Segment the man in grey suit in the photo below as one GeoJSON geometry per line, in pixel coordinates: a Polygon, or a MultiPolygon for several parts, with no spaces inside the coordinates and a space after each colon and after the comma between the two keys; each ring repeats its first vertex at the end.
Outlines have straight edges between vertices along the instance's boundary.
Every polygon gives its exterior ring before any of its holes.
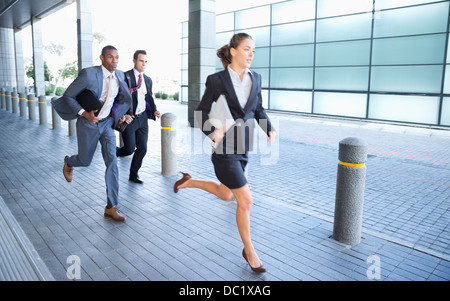
{"type": "Polygon", "coordinates": [[[106,184],[107,204],[104,215],[123,222],[126,218],[117,211],[119,183],[116,150],[116,138],[114,128],[121,122],[132,122],[124,116],[130,107],[131,97],[122,71],[116,70],[119,58],[117,49],[112,46],[104,46],[100,58],[102,62],[101,66],[88,67],[80,71],[78,76],[67,89],[63,96],[52,102],[55,111],[65,120],[78,119],[76,124],[78,145],[78,154],[64,157],[63,174],[68,182],[72,182],[73,167],[85,167],[90,165],[99,140],[101,144],[103,159],[106,166],[105,178],[106,184]],[[102,102],[101,110],[86,111],[75,98],[87,89],[91,91],[93,95],[102,102]]]}

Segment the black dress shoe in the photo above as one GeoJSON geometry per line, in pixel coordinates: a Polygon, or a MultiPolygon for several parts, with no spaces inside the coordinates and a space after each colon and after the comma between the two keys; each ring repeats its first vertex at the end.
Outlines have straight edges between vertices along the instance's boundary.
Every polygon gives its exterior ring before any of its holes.
{"type": "Polygon", "coordinates": [[[138,177],[131,177],[130,175],[129,180],[130,181],[131,181],[138,184],[143,184],[143,181],[138,177]]]}

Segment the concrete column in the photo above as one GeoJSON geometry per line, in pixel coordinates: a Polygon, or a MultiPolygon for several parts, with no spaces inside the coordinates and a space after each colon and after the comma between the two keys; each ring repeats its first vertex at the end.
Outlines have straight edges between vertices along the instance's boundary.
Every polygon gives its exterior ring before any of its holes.
{"type": "Polygon", "coordinates": [[[37,97],[40,95],[45,95],[45,85],[44,68],[43,49],[42,36],[42,32],[41,19],[34,17],[31,19],[32,29],[33,55],[34,77],[35,96],[37,97]]]}
{"type": "Polygon", "coordinates": [[[14,31],[15,54],[15,56],[16,76],[17,86],[17,92],[26,91],[25,82],[25,71],[23,55],[22,34],[21,30],[18,29],[14,31]]]}
{"type": "Polygon", "coordinates": [[[188,120],[190,125],[194,127],[199,127],[199,125],[194,123],[194,112],[200,102],[203,95],[207,76],[215,72],[216,58],[216,23],[215,0],[189,0],[189,24],[188,29],[189,38],[188,49],[189,53],[188,58],[188,112],[188,120]]]}
{"type": "Polygon", "coordinates": [[[0,86],[3,87],[9,91],[12,91],[12,88],[16,87],[16,72],[14,54],[14,33],[13,29],[9,28],[0,28],[0,86]]]}
{"type": "Polygon", "coordinates": [[[84,68],[92,66],[93,62],[92,51],[93,36],[92,31],[92,21],[91,0],[77,0],[77,24],[78,46],[78,67],[79,71],[84,68]]]}

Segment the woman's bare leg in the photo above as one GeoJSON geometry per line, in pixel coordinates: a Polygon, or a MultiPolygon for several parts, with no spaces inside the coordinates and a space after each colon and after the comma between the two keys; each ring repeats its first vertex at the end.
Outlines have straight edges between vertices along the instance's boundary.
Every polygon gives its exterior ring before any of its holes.
{"type": "Polygon", "coordinates": [[[251,241],[250,230],[250,211],[253,201],[251,193],[248,184],[242,187],[237,189],[231,190],[237,201],[238,207],[237,205],[236,218],[237,224],[242,241],[244,245],[246,255],[249,263],[251,267],[256,268],[261,266],[262,264],[255,250],[251,241]]]}
{"type": "Polygon", "coordinates": [[[247,184],[240,188],[231,190],[223,184],[211,181],[199,180],[195,180],[191,178],[179,186],[178,189],[185,188],[197,188],[213,194],[222,199],[229,201],[234,194],[237,201],[236,221],[241,239],[244,245],[245,252],[250,265],[255,268],[260,267],[262,264],[255,250],[251,241],[250,230],[250,211],[253,201],[251,193],[248,184],[247,184]]]}
{"type": "Polygon", "coordinates": [[[187,181],[178,187],[178,189],[185,188],[197,188],[213,194],[223,200],[229,201],[233,195],[230,189],[225,186],[224,184],[220,183],[212,182],[214,181],[196,180],[191,178],[187,181]]]}

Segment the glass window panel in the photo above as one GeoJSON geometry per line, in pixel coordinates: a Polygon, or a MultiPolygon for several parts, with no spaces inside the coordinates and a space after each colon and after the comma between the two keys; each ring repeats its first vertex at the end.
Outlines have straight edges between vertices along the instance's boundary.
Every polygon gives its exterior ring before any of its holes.
{"type": "Polygon", "coordinates": [[[181,53],[188,53],[188,38],[182,38],[182,42],[181,53]]]}
{"type": "Polygon", "coordinates": [[[367,94],[345,93],[333,93],[315,92],[314,97],[314,113],[319,114],[334,115],[343,116],[364,118],[366,115],[367,98],[367,94]]]}
{"type": "Polygon", "coordinates": [[[449,7],[449,1],[445,2],[406,8],[381,11],[379,17],[375,18],[374,23],[374,37],[382,37],[406,35],[447,32],[447,22],[449,7]]]}
{"type": "Polygon", "coordinates": [[[231,39],[234,34],[234,33],[232,30],[231,32],[227,32],[221,33],[216,34],[216,47],[217,49],[221,47],[226,44],[230,44],[229,43],[231,39]]]}
{"type": "Polygon", "coordinates": [[[317,67],[315,74],[315,89],[340,90],[363,91],[368,91],[369,73],[369,67],[330,67],[332,68],[317,67]]]}
{"type": "Polygon", "coordinates": [[[437,0],[376,0],[376,3],[375,8],[378,9],[384,9],[400,7],[428,3],[433,2],[437,2],[437,0]]]}
{"type": "Polygon", "coordinates": [[[304,20],[308,20],[315,19],[315,0],[299,0],[297,1],[290,1],[272,5],[272,24],[286,23],[304,20]]]}
{"type": "Polygon", "coordinates": [[[354,65],[369,65],[370,59],[370,40],[363,40],[359,41],[342,42],[330,43],[321,43],[316,45],[316,66],[331,66],[354,65]]]}
{"type": "Polygon", "coordinates": [[[299,89],[312,89],[313,75],[313,68],[271,68],[271,75],[270,79],[271,83],[270,87],[273,88],[299,89]]]}
{"type": "Polygon", "coordinates": [[[188,21],[184,21],[186,22],[182,22],[182,38],[187,37],[188,37],[188,23],[189,25],[188,21]]]}
{"type": "Polygon", "coordinates": [[[436,124],[438,120],[439,101],[439,97],[414,96],[394,95],[370,95],[369,110],[369,118],[395,121],[412,122],[417,123],[436,124]]]}
{"type": "Polygon", "coordinates": [[[438,35],[429,35],[398,38],[376,39],[373,42],[373,57],[372,64],[378,65],[389,64],[428,64],[443,63],[445,50],[446,34],[440,34],[438,35]]]}
{"type": "Polygon", "coordinates": [[[276,110],[289,111],[311,113],[312,103],[312,92],[292,91],[284,91],[270,90],[270,110],[276,110]]]}
{"type": "Polygon", "coordinates": [[[182,64],[181,69],[188,69],[188,54],[182,54],[181,57],[181,63],[182,61],[181,66],[182,64]]]}
{"type": "Polygon", "coordinates": [[[356,15],[323,19],[317,21],[317,42],[336,41],[342,40],[361,39],[371,38],[371,28],[372,20],[366,16],[362,14],[356,15]]]}
{"type": "Polygon", "coordinates": [[[188,102],[189,98],[188,95],[188,87],[183,87],[185,86],[181,87],[181,101],[184,102],[188,102]]]}
{"type": "Polygon", "coordinates": [[[251,68],[251,70],[256,72],[260,74],[261,75],[262,87],[263,88],[269,88],[269,78],[270,80],[269,73],[269,69],[267,68],[251,68]]]}
{"type": "Polygon", "coordinates": [[[270,48],[266,47],[268,48],[256,48],[255,50],[255,54],[252,63],[251,67],[256,68],[265,68],[269,67],[269,61],[270,55],[269,57],[270,52],[270,48]]]}
{"type": "Polygon", "coordinates": [[[217,15],[216,18],[216,32],[218,32],[229,31],[234,30],[234,12],[225,14],[217,15]]]}
{"type": "Polygon", "coordinates": [[[188,70],[182,70],[181,73],[181,85],[188,85],[188,70]]]}
{"type": "Polygon", "coordinates": [[[295,44],[310,43],[314,43],[315,21],[307,21],[305,22],[296,23],[281,25],[277,25],[272,27],[272,45],[284,45],[295,44]]]}
{"type": "Polygon", "coordinates": [[[450,65],[446,65],[445,77],[444,86],[444,93],[446,94],[450,94],[450,65]]]}
{"type": "Polygon", "coordinates": [[[245,28],[265,26],[270,25],[270,5],[239,11],[236,12],[235,18],[235,25],[238,30],[245,28]]]}
{"type": "Polygon", "coordinates": [[[443,99],[443,103],[441,117],[441,125],[446,125],[450,126],[450,98],[448,97],[444,97],[443,99]]]}
{"type": "MultiPolygon", "coordinates": [[[[373,0],[338,0],[340,1],[332,0],[318,0],[317,9],[318,18],[322,18],[326,17],[342,15],[357,13],[366,12],[371,12],[373,7],[373,0]]],[[[366,18],[370,18],[370,16],[366,16],[366,18]]]]}
{"type": "Polygon", "coordinates": [[[292,67],[313,66],[314,50],[314,45],[297,45],[295,46],[272,47],[271,59],[271,63],[272,67],[292,67]]]}
{"type": "Polygon", "coordinates": [[[263,108],[268,109],[269,107],[269,91],[266,89],[262,89],[261,93],[262,101],[263,108]]]}
{"type": "Polygon", "coordinates": [[[440,93],[442,80],[443,65],[439,66],[400,66],[372,67],[371,82],[371,91],[392,92],[403,92],[426,93],[440,93]]]}
{"type": "Polygon", "coordinates": [[[259,28],[249,29],[244,29],[240,31],[245,32],[251,36],[252,36],[253,40],[255,41],[256,47],[263,47],[270,46],[270,27],[263,27],[259,28]]]}

